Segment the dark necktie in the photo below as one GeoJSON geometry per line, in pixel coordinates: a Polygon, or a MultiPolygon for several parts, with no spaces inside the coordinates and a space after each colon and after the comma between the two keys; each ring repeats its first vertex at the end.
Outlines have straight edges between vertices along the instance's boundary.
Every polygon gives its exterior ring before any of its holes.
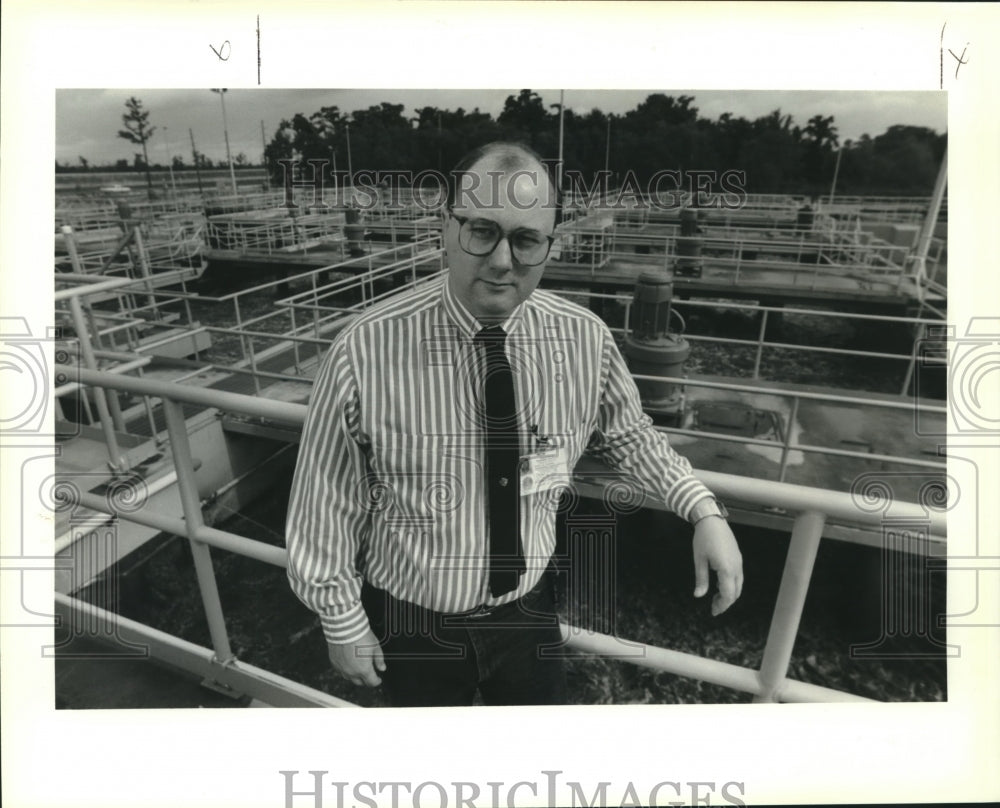
{"type": "Polygon", "coordinates": [[[519,434],[512,371],[505,352],[506,332],[499,326],[490,326],[477,333],[476,342],[485,353],[484,394],[484,428],[486,443],[486,460],[487,504],[489,531],[489,584],[491,595],[498,597],[517,588],[525,564],[520,537],[520,492],[519,467],[520,457],[519,434]]]}

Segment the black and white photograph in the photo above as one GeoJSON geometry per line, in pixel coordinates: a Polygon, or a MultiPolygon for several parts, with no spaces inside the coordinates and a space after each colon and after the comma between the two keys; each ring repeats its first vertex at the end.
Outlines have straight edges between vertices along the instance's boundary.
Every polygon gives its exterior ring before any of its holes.
{"type": "Polygon", "coordinates": [[[56,304],[67,362],[105,381],[101,394],[66,385],[56,481],[58,558],[80,559],[56,579],[66,625],[56,663],[56,705],[68,708],[339,704],[379,705],[721,703],[740,701],[945,701],[948,643],[932,616],[945,613],[944,571],[929,564],[945,540],[946,470],[933,441],[944,429],[943,325],[947,315],[947,110],[941,93],[566,92],[410,91],[67,91],[57,92],[56,215],[56,304]],[[474,335],[487,324],[506,324],[514,419],[489,413],[495,374],[474,335]],[[491,429],[513,419],[512,500],[491,488],[491,429]],[[131,663],[86,660],[92,639],[73,628],[103,618],[110,658],[150,647],[144,625],[164,644],[131,663]],[[548,618],[514,661],[505,647],[532,622],[528,596],[548,618]],[[884,523],[889,507],[913,522],[909,533],[884,523]],[[521,560],[505,590],[492,567],[521,560]],[[166,686],[160,660],[189,672],[166,686]],[[335,365],[336,347],[353,338],[350,361],[335,365]],[[693,469],[710,473],[719,493],[696,482],[693,469]],[[164,519],[206,526],[164,532],[164,519]],[[696,535],[714,522],[725,535],[696,535]],[[546,316],[530,313],[536,291],[546,316]],[[741,597],[744,563],[753,582],[741,597]]]}
{"type": "MultiPolygon", "coordinates": [[[[904,770],[928,778],[927,799],[988,799],[998,784],[981,763],[995,735],[995,678],[987,673],[999,623],[996,560],[996,298],[980,223],[996,203],[982,196],[970,128],[996,133],[996,122],[958,78],[974,68],[971,17],[937,27],[926,81],[742,81],[736,70],[655,70],[652,61],[618,66],[613,83],[567,75],[565,52],[500,82],[493,67],[457,86],[438,77],[446,58],[407,74],[406,47],[339,37],[336,46],[371,61],[296,83],[287,66],[269,81],[268,20],[247,12],[239,35],[202,37],[212,65],[195,78],[145,70],[79,82],[59,70],[40,148],[46,205],[8,217],[25,174],[4,181],[4,289],[39,288],[33,308],[3,310],[5,502],[5,578],[5,681],[14,637],[45,671],[24,707],[37,743],[54,728],[128,747],[148,729],[181,754],[204,791],[189,800],[175,784],[139,804],[385,805],[655,805],[919,801],[914,778],[881,779],[874,749],[897,745],[904,770]],[[246,780],[225,797],[219,778],[246,780]]],[[[155,751],[105,790],[84,776],[87,800],[127,804],[130,787],[179,765],[155,751]]],[[[20,777],[12,805],[65,804],[69,786],[35,792],[20,777]]],[[[472,33],[510,4],[397,4],[460,8],[472,33]]],[[[592,35],[590,57],[622,59],[629,46],[592,35]]],[[[5,91],[5,132],[25,97],[20,88],[5,91]]],[[[355,33],[374,23],[359,12],[344,19],[355,33]]],[[[475,61],[476,44],[466,41],[457,64],[475,61]]]]}

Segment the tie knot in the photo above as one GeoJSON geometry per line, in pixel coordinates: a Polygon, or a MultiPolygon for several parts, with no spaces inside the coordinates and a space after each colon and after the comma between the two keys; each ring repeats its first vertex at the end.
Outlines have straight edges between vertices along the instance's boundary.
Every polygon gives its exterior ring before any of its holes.
{"type": "Polygon", "coordinates": [[[475,341],[480,344],[484,344],[488,346],[502,345],[505,341],[507,335],[501,325],[493,325],[481,329],[475,336],[475,341]]]}

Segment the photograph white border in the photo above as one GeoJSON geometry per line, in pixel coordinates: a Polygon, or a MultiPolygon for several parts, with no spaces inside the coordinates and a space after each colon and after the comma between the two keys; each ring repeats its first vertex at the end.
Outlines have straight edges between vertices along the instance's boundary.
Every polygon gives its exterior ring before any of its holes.
{"type": "MultiPolygon", "coordinates": [[[[3,5],[2,48],[0,303],[3,317],[26,317],[36,335],[50,325],[55,87],[257,87],[257,13],[261,29],[261,87],[578,87],[748,89],[937,89],[949,91],[949,321],[963,331],[973,316],[996,317],[998,229],[995,225],[1000,117],[992,81],[1000,74],[998,13],[992,6],[934,4],[402,3],[30,3],[18,0],[3,5]],[[228,40],[232,56],[222,63],[210,48],[228,40]],[[967,55],[957,77],[951,50],[967,55]]],[[[949,700],[941,704],[841,705],[732,705],[345,711],[281,710],[55,711],[52,660],[41,656],[52,629],[3,628],[3,797],[6,806],[285,806],[283,770],[328,770],[327,782],[402,781],[544,783],[546,769],[590,786],[610,780],[618,796],[630,781],[641,795],[658,781],[742,782],[745,803],[975,801],[1000,798],[998,626],[949,630],[948,641],[961,646],[961,656],[949,662],[949,700]]],[[[52,516],[30,499],[44,473],[39,462],[22,478],[23,453],[4,449],[3,469],[5,583],[17,565],[11,548],[50,537],[52,516]]],[[[998,542],[996,497],[980,496],[978,512],[961,506],[949,524],[950,536],[978,528],[982,564],[980,605],[988,622],[1000,623],[996,605],[998,542]]],[[[51,603],[51,573],[22,575],[23,589],[2,587],[2,625],[25,604],[51,603]]],[[[972,436],[962,440],[980,446],[979,491],[999,490],[995,447],[972,436]]],[[[968,593],[957,591],[949,580],[949,613],[968,606],[968,593]]],[[[547,804],[544,790],[520,804],[547,804]]],[[[323,806],[337,805],[332,787],[323,806]]]]}

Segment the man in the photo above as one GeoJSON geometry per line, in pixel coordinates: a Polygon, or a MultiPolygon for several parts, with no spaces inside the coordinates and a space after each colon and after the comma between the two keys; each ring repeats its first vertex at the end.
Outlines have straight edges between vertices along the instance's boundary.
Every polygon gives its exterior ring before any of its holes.
{"type": "Polygon", "coordinates": [[[641,410],[638,393],[607,326],[589,311],[537,288],[554,240],[555,191],[539,157],[517,144],[493,143],[472,152],[452,172],[442,231],[449,266],[446,278],[402,294],[366,311],[339,335],[318,373],[303,435],[288,513],[289,579],[294,592],[320,616],[333,667],[355,684],[384,685],[393,705],[471,704],[477,691],[488,705],[565,702],[565,678],[558,652],[561,638],[545,571],[554,550],[557,490],[587,448],[695,524],[696,597],[707,593],[710,565],[719,577],[712,613],[724,611],[741,594],[743,562],[723,510],[641,410]]]}

